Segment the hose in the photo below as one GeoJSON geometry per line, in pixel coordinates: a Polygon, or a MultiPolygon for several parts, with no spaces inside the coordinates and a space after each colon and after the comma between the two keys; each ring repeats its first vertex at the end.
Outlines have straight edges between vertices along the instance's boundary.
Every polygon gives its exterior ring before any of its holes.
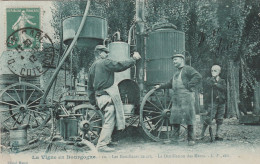
{"type": "Polygon", "coordinates": [[[52,76],[48,85],[40,102],[40,104],[46,103],[45,102],[46,98],[49,93],[50,90],[54,82],[54,81],[57,77],[57,75],[63,64],[70,53],[76,42],[82,30],[84,25],[89,11],[90,3],[91,0],[88,0],[87,3],[86,7],[81,23],[77,32],[74,38],[73,39],[73,40],[65,54],[55,71],[52,76]]]}

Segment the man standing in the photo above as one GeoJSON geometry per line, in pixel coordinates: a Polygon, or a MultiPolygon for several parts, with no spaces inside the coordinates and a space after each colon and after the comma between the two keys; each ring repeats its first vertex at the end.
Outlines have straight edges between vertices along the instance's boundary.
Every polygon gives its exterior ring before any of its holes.
{"type": "Polygon", "coordinates": [[[223,119],[225,111],[226,91],[226,83],[224,79],[221,79],[219,75],[221,71],[221,67],[219,65],[215,65],[211,67],[211,71],[212,77],[208,77],[204,82],[203,87],[204,92],[203,93],[205,110],[207,111],[207,119],[205,120],[204,121],[202,130],[201,135],[201,139],[203,139],[205,134],[205,131],[207,127],[211,122],[210,118],[214,120],[215,117],[217,126],[216,129],[216,133],[215,140],[220,141],[224,140],[219,135],[220,128],[223,122],[223,119]]]}
{"type": "Polygon", "coordinates": [[[193,67],[185,65],[185,56],[181,54],[176,54],[172,56],[174,66],[178,69],[177,70],[172,79],[167,83],[160,85],[155,86],[155,88],[160,88],[164,89],[168,88],[168,89],[172,88],[173,89],[173,93],[171,98],[172,100],[172,104],[170,120],[170,124],[173,124],[174,130],[174,141],[178,141],[180,133],[180,125],[182,122],[186,123],[186,124],[188,128],[188,145],[192,146],[195,144],[194,137],[195,114],[195,95],[194,93],[195,89],[200,82],[201,80],[201,76],[193,67]]]}
{"type": "Polygon", "coordinates": [[[114,84],[114,72],[120,72],[125,70],[129,68],[135,64],[137,60],[142,57],[136,52],[134,53],[133,57],[128,60],[123,61],[119,62],[111,60],[107,58],[109,51],[104,45],[97,45],[94,52],[96,59],[92,65],[89,70],[88,79],[89,79],[88,86],[88,94],[91,105],[97,106],[104,111],[104,119],[105,119],[100,135],[97,145],[98,151],[112,151],[115,150],[107,146],[111,141],[111,137],[115,124],[118,130],[123,130],[125,127],[125,121],[123,107],[118,88],[118,86],[114,84]]]}

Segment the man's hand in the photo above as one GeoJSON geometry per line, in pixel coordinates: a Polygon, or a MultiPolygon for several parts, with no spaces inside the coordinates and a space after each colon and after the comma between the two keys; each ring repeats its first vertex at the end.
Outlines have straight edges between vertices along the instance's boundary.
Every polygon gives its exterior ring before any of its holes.
{"type": "Polygon", "coordinates": [[[160,86],[161,85],[158,85],[154,86],[154,89],[158,89],[160,86]]]}
{"type": "Polygon", "coordinates": [[[133,57],[134,60],[138,60],[142,58],[141,57],[139,53],[138,52],[134,52],[133,57]]]}
{"type": "Polygon", "coordinates": [[[208,82],[208,83],[210,86],[214,86],[214,83],[216,83],[215,79],[212,77],[211,77],[208,82]]]}

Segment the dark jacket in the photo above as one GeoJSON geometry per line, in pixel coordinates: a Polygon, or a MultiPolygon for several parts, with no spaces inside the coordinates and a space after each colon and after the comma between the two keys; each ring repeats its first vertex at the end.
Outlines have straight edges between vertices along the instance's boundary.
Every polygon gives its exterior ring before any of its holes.
{"type": "Polygon", "coordinates": [[[226,83],[224,79],[219,78],[219,80],[217,81],[212,77],[207,77],[203,82],[203,99],[205,106],[205,107],[209,104],[211,104],[211,93],[213,88],[213,100],[215,103],[219,103],[221,104],[225,103],[226,99],[226,83]]]}
{"type": "MultiPolygon", "coordinates": [[[[196,90],[195,89],[199,84],[201,80],[202,77],[199,72],[196,71],[193,67],[185,65],[182,69],[183,69],[182,72],[181,78],[184,85],[186,89],[192,92],[196,90]]],[[[161,85],[160,88],[164,89],[168,88],[168,89],[172,88],[172,82],[173,78],[171,78],[169,82],[166,83],[161,85]]]]}
{"type": "Polygon", "coordinates": [[[120,72],[125,70],[129,68],[135,64],[135,60],[131,58],[131,59],[123,61],[117,62],[119,61],[115,61],[105,58],[107,59],[97,59],[92,65],[89,70],[88,77],[88,93],[89,99],[91,104],[94,105],[96,104],[95,97],[95,92],[103,91],[105,89],[111,87],[114,83],[114,72],[120,72]]]}

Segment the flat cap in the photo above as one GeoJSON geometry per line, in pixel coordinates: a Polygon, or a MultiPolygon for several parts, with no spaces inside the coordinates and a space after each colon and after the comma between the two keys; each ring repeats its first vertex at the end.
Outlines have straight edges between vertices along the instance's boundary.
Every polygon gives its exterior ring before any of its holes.
{"type": "Polygon", "coordinates": [[[171,57],[172,59],[176,57],[180,57],[184,59],[185,59],[185,56],[182,54],[175,54],[171,57]]]}
{"type": "Polygon", "coordinates": [[[107,52],[109,52],[109,50],[106,46],[102,45],[97,45],[95,48],[95,52],[97,50],[101,50],[107,52]]]}

